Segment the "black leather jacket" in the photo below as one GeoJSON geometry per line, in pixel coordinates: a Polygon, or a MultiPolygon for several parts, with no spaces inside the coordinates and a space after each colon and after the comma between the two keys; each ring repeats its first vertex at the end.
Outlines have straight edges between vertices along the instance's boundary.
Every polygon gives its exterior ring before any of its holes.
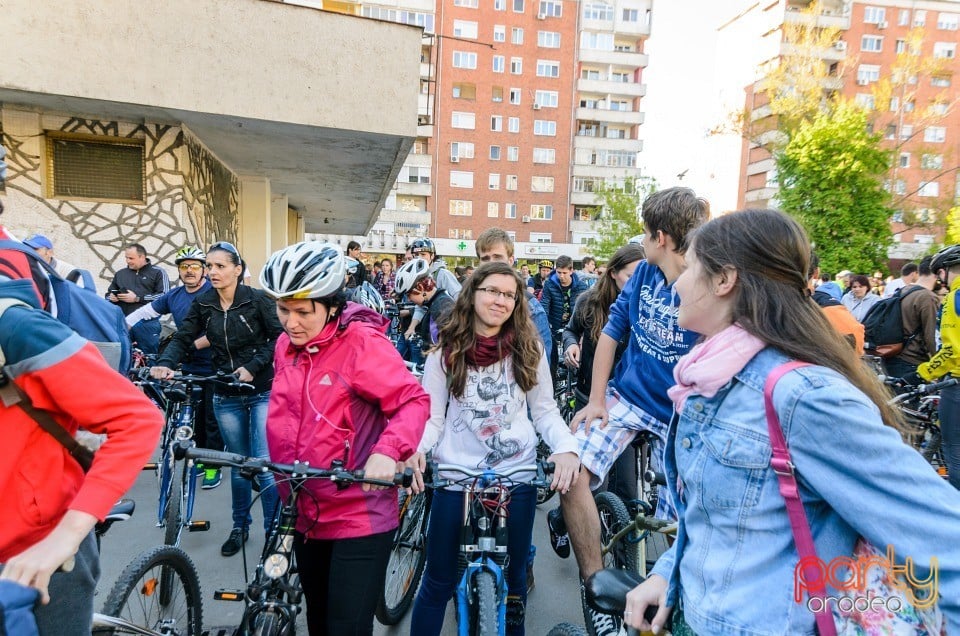
{"type": "MultiPolygon", "coordinates": [[[[232,306],[225,312],[221,307],[217,291],[212,288],[196,298],[181,325],[158,361],[156,365],[174,368],[194,346],[195,339],[204,332],[210,342],[214,367],[217,372],[232,373],[239,367],[245,367],[254,377],[253,382],[255,389],[247,393],[261,393],[270,390],[273,376],[273,356],[277,338],[282,331],[276,312],[276,303],[262,291],[242,284],[237,287],[232,306]]],[[[243,391],[215,386],[215,392],[228,395],[237,395],[243,391]]]]}

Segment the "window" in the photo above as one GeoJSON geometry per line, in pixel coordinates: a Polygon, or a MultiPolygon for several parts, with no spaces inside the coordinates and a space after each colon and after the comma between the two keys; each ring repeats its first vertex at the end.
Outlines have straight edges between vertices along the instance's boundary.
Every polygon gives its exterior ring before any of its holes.
{"type": "Polygon", "coordinates": [[[490,173],[488,179],[488,185],[489,189],[494,190],[500,190],[500,173],[490,173]]]}
{"type": "Polygon", "coordinates": [[[901,128],[900,137],[901,140],[906,140],[910,139],[913,135],[913,125],[908,124],[904,124],[901,128]]]}
{"type": "Polygon", "coordinates": [[[906,184],[905,180],[901,179],[897,179],[895,183],[895,193],[898,195],[906,195],[906,184]]]}
{"type": "Polygon", "coordinates": [[[632,112],[632,103],[628,100],[610,100],[608,109],[612,111],[627,112],[632,112]]]}
{"type": "Polygon", "coordinates": [[[880,77],[880,67],[877,65],[866,65],[862,64],[858,66],[857,77],[857,84],[864,84],[878,81],[880,77]]]}
{"type": "Polygon", "coordinates": [[[895,96],[890,98],[889,109],[892,112],[896,111],[899,107],[899,98],[895,96]]]}
{"type": "Polygon", "coordinates": [[[508,132],[513,133],[520,133],[520,117],[508,117],[508,132]]]}
{"type": "Polygon", "coordinates": [[[639,21],[639,10],[635,9],[630,9],[624,8],[622,11],[622,21],[625,22],[630,22],[630,23],[639,21]]]}
{"type": "Polygon", "coordinates": [[[923,197],[935,197],[939,196],[939,183],[935,181],[931,182],[920,182],[920,186],[918,190],[918,196],[923,197]]]}
{"type": "Polygon", "coordinates": [[[434,33],[434,26],[435,22],[433,13],[420,12],[391,9],[385,7],[367,6],[363,6],[361,12],[364,17],[423,27],[427,33],[434,33]]]}
{"type": "Polygon", "coordinates": [[[533,162],[543,164],[554,164],[556,152],[554,148],[533,148],[533,162]]]}
{"type": "Polygon", "coordinates": [[[614,9],[613,5],[600,2],[586,2],[583,6],[583,20],[612,21],[614,18],[614,9]]]}
{"type": "Polygon", "coordinates": [[[517,88],[511,88],[509,91],[509,104],[519,105],[521,102],[522,93],[521,89],[517,88]]]}
{"type": "Polygon", "coordinates": [[[530,206],[530,215],[531,219],[546,220],[552,220],[553,205],[539,205],[535,204],[530,206]]]}
{"type": "Polygon", "coordinates": [[[478,35],[478,23],[474,21],[454,20],[454,36],[457,37],[471,39],[477,39],[478,35]]]}
{"type": "Polygon", "coordinates": [[[452,93],[454,98],[461,99],[476,100],[476,85],[472,83],[454,83],[452,87],[452,93]]]}
{"type": "Polygon", "coordinates": [[[450,228],[448,231],[448,238],[455,239],[472,239],[472,229],[467,228],[465,229],[450,228]]]}
{"type": "Polygon", "coordinates": [[[902,54],[907,50],[906,41],[902,39],[896,39],[895,50],[896,54],[902,54]]]}
{"type": "Polygon", "coordinates": [[[506,175],[506,190],[516,191],[518,188],[518,175],[506,175]]]}
{"type": "Polygon", "coordinates": [[[882,48],[883,37],[878,36],[864,35],[861,40],[861,51],[868,52],[880,52],[882,48]]]}
{"type": "Polygon", "coordinates": [[[560,48],[560,32],[538,31],[538,46],[544,48],[560,48]]]}
{"type": "Polygon", "coordinates": [[[504,73],[505,69],[505,60],[504,56],[498,55],[494,55],[492,58],[492,68],[493,72],[498,73],[504,73]]]}
{"type": "Polygon", "coordinates": [[[615,71],[610,73],[610,81],[624,83],[632,83],[632,74],[628,72],[617,72],[615,71]]]}
{"type": "Polygon", "coordinates": [[[921,157],[921,168],[926,169],[934,169],[938,170],[943,168],[943,156],[939,154],[923,154],[921,157]]]}
{"type": "Polygon", "coordinates": [[[558,91],[551,91],[537,90],[535,94],[535,103],[542,108],[554,108],[558,107],[559,95],[558,91]]]}
{"type": "Polygon", "coordinates": [[[493,38],[494,42],[505,42],[505,25],[494,25],[493,38]]]}
{"type": "Polygon", "coordinates": [[[409,167],[407,170],[407,176],[406,183],[429,184],[430,182],[430,167],[409,167]]]}
{"type": "Polygon", "coordinates": [[[899,156],[899,164],[898,164],[900,168],[908,168],[910,165],[910,159],[911,155],[907,152],[902,152],[899,156]]]}
{"type": "Polygon", "coordinates": [[[503,102],[503,87],[497,86],[492,86],[492,102],[503,102]]]}
{"type": "Polygon", "coordinates": [[[513,12],[520,13],[524,13],[524,0],[513,0],[513,12]]]}
{"type": "Polygon", "coordinates": [[[450,173],[450,187],[457,188],[473,188],[473,171],[460,171],[452,170],[450,173]]]}
{"type": "Polygon", "coordinates": [[[429,143],[428,139],[424,138],[418,138],[415,142],[413,148],[413,154],[422,155],[429,154],[429,143]]]}
{"type": "Polygon", "coordinates": [[[478,0],[454,0],[453,4],[456,6],[470,8],[474,8],[474,9],[478,8],[478,0]]]}
{"type": "Polygon", "coordinates": [[[869,110],[873,110],[875,106],[875,100],[873,95],[869,94],[861,94],[863,93],[855,95],[855,102],[860,106],[865,109],[869,110]]]}
{"type": "Polygon", "coordinates": [[[71,135],[49,132],[46,136],[48,196],[52,198],[73,199],[102,199],[141,203],[145,201],[145,151],[143,141],[138,139],[85,135],[71,135]]]}
{"type": "Polygon", "coordinates": [[[599,70],[589,69],[582,69],[580,77],[581,79],[590,80],[601,80],[601,74],[599,70]]]}
{"type": "Polygon", "coordinates": [[[562,4],[560,1],[552,0],[541,0],[539,4],[538,16],[555,17],[562,17],[562,4]]]}
{"type": "Polygon", "coordinates": [[[475,129],[475,113],[453,111],[452,113],[451,128],[468,129],[475,129]]]}
{"type": "Polygon", "coordinates": [[[554,192],[554,184],[555,180],[554,177],[540,176],[533,176],[531,180],[531,192],[554,192]]]}
{"type": "Polygon", "coordinates": [[[457,157],[457,160],[474,158],[474,153],[475,151],[474,144],[469,142],[451,142],[451,158],[457,157]]]}
{"type": "Polygon", "coordinates": [[[956,42],[934,42],[933,53],[934,58],[945,59],[954,59],[956,56],[956,42]]]}
{"type": "Polygon", "coordinates": [[[505,11],[506,7],[506,0],[494,0],[494,10],[497,11],[505,11]]]}
{"type": "Polygon", "coordinates": [[[505,203],[504,208],[504,218],[515,219],[517,207],[515,203],[505,203]]]}
{"type": "Polygon", "coordinates": [[[503,120],[502,116],[491,116],[491,125],[490,127],[491,131],[495,131],[498,132],[503,130],[503,120]]]}
{"type": "Polygon", "coordinates": [[[951,78],[948,76],[932,76],[931,79],[931,86],[938,87],[947,87],[951,86],[951,78]]]}
{"type": "Polygon", "coordinates": [[[878,24],[885,20],[885,9],[881,7],[866,6],[864,14],[864,22],[870,24],[878,24]]]}
{"type": "Polygon", "coordinates": [[[903,108],[905,112],[913,112],[915,109],[915,101],[911,100],[904,103],[903,108]]]}
{"type": "Polygon", "coordinates": [[[945,30],[956,31],[960,25],[960,15],[953,13],[945,13],[941,12],[938,17],[937,26],[938,29],[945,30]]]}
{"type": "Polygon", "coordinates": [[[552,233],[530,232],[529,237],[529,242],[538,243],[548,243],[552,242],[552,233]]]}
{"type": "Polygon", "coordinates": [[[451,199],[449,203],[449,214],[452,216],[472,216],[472,206],[473,202],[469,200],[455,200],[451,199]]]}
{"type": "Polygon", "coordinates": [[[921,27],[925,26],[926,20],[926,10],[915,10],[914,13],[913,27],[921,27]]]}
{"type": "Polygon", "coordinates": [[[886,129],[885,135],[885,139],[890,140],[895,140],[896,138],[897,127],[896,124],[889,124],[886,129]]]}
{"type": "Polygon", "coordinates": [[[487,214],[488,218],[499,218],[499,202],[488,202],[487,207],[487,214]]]}
{"type": "Polygon", "coordinates": [[[898,26],[906,26],[910,24],[910,9],[900,9],[898,16],[898,26]]]}
{"type": "Polygon", "coordinates": [[[594,192],[596,188],[596,184],[594,178],[574,177],[573,182],[573,192],[594,192]]]}
{"type": "Polygon", "coordinates": [[[534,134],[540,136],[556,136],[556,122],[547,120],[535,120],[534,125],[534,134]]]}
{"type": "Polygon", "coordinates": [[[473,52],[453,51],[453,67],[457,68],[476,69],[477,59],[477,54],[473,52]]]}
{"type": "Polygon", "coordinates": [[[945,102],[940,101],[934,103],[930,105],[930,111],[936,115],[942,116],[947,114],[949,109],[949,105],[945,102]]]}
{"type": "Polygon", "coordinates": [[[580,45],[582,49],[609,51],[614,51],[614,37],[612,33],[594,33],[585,31],[581,33],[581,40],[580,45]]]}
{"type": "Polygon", "coordinates": [[[511,57],[511,74],[519,75],[522,74],[522,58],[516,57],[511,57]]]}
{"type": "Polygon", "coordinates": [[[489,148],[489,156],[490,160],[499,161],[501,158],[501,147],[498,145],[491,145],[489,148]]]}
{"type": "Polygon", "coordinates": [[[511,43],[517,45],[523,45],[523,29],[518,27],[512,27],[511,34],[511,43]]]}
{"type": "Polygon", "coordinates": [[[932,126],[924,130],[924,142],[941,143],[945,142],[946,136],[946,127],[932,126]]]}
{"type": "Polygon", "coordinates": [[[551,77],[555,78],[559,77],[560,65],[558,61],[542,60],[537,60],[537,69],[536,73],[538,77],[551,77]]]}
{"type": "Polygon", "coordinates": [[[513,162],[518,161],[519,157],[519,147],[515,146],[508,146],[507,151],[507,160],[513,162]]]}

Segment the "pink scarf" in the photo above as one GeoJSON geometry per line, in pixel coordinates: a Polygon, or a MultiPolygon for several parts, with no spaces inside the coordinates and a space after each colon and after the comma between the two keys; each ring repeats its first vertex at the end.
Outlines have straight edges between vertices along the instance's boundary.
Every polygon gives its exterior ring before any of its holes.
{"type": "Polygon", "coordinates": [[[766,346],[764,342],[750,334],[737,324],[733,324],[695,346],[679,360],[674,369],[674,378],[677,384],[668,390],[668,394],[674,403],[677,413],[681,413],[688,397],[692,395],[699,395],[708,398],[713,397],[719,389],[726,385],[736,373],[742,370],[751,359],[766,346]]]}

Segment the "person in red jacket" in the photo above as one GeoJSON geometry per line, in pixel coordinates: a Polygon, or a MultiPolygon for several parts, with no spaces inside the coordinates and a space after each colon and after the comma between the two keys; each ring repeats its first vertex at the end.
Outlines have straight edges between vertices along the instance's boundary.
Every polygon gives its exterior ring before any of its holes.
{"type": "Polygon", "coordinates": [[[156,444],[163,421],[162,415],[143,393],[109,366],[94,346],[43,310],[32,279],[0,276],[0,394],[0,419],[3,442],[0,446],[0,509],[4,515],[0,528],[0,577],[39,590],[42,603],[35,612],[40,635],[77,636],[90,634],[94,593],[99,575],[99,558],[92,529],[133,483],[156,444]],[[38,408],[46,412],[72,436],[81,428],[106,438],[86,475],[65,448],[10,398],[19,395],[14,386],[38,408]],[[70,572],[57,571],[71,556],[76,563],[70,572]]]}
{"type": "MultiPolygon", "coordinates": [[[[368,478],[391,480],[401,463],[414,453],[429,415],[429,399],[385,334],[389,321],[369,308],[347,301],[343,290],[347,275],[344,257],[336,246],[318,242],[301,242],[273,253],[260,275],[263,291],[277,299],[277,314],[285,332],[277,340],[274,358],[274,378],[267,419],[267,438],[271,460],[281,463],[307,461],[313,466],[325,468],[341,459],[347,469],[363,469],[368,478]]],[[[310,635],[372,634],[374,612],[385,581],[386,568],[398,519],[396,491],[366,485],[339,490],[330,482],[315,479],[306,483],[307,496],[300,496],[294,549],[307,608],[307,620],[310,635]]],[[[282,497],[286,495],[284,484],[276,484],[282,497]]]]}

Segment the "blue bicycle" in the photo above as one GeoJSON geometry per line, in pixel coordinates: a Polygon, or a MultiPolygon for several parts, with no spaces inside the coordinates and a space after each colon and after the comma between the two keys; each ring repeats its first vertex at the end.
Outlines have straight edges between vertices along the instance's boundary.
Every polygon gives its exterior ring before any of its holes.
{"type": "Polygon", "coordinates": [[[532,486],[549,488],[554,465],[550,462],[539,461],[535,464],[519,466],[500,471],[493,469],[482,470],[451,464],[428,463],[425,482],[426,488],[441,489],[456,485],[463,487],[464,502],[458,568],[459,583],[456,592],[458,636],[504,636],[506,627],[507,595],[508,591],[506,577],[508,538],[508,520],[505,508],[510,495],[510,486],[526,483],[532,486]],[[535,478],[528,481],[515,481],[512,476],[535,473],[535,478]],[[458,473],[462,478],[440,478],[441,473],[458,473]]]}

